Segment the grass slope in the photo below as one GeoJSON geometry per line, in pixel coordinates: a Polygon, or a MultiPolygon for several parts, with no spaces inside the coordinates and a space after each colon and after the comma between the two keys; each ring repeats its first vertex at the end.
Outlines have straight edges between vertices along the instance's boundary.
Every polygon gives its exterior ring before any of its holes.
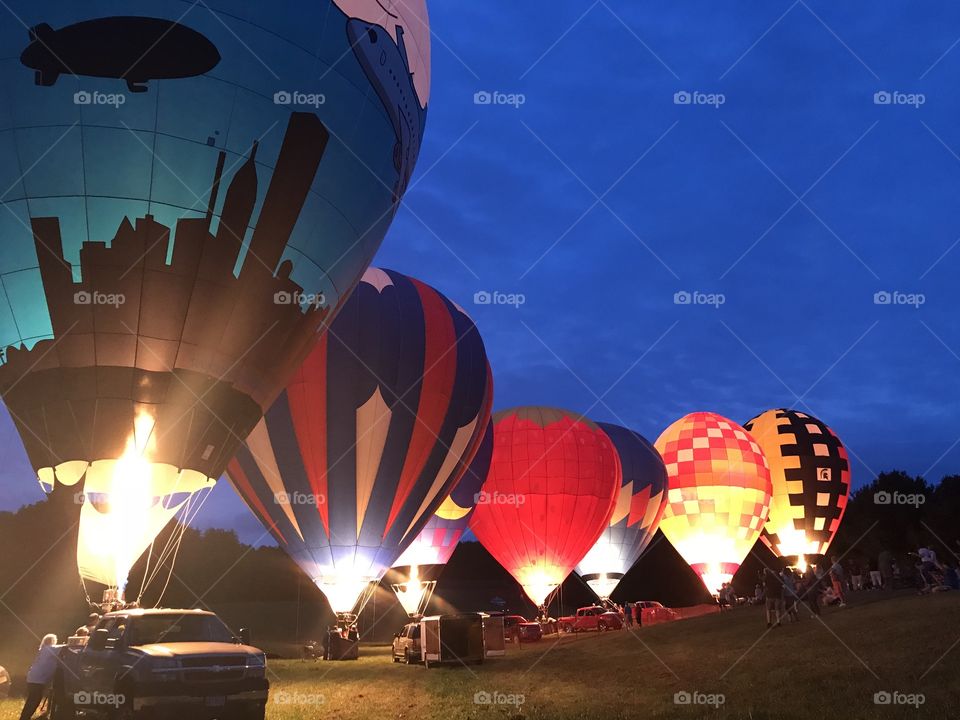
{"type": "MultiPolygon", "coordinates": [[[[272,688],[268,714],[270,720],[323,717],[327,720],[513,718],[573,719],[640,718],[764,718],[851,720],[862,718],[960,718],[960,594],[897,597],[874,602],[879,596],[865,592],[859,604],[825,612],[820,623],[805,613],[801,622],[767,631],[759,609],[748,608],[630,632],[568,636],[529,645],[480,666],[429,669],[392,664],[387,648],[364,648],[361,661],[340,663],[270,662],[272,688]],[[875,692],[923,693],[926,701],[919,707],[874,704],[875,692]],[[719,707],[675,704],[674,694],[681,691],[724,695],[719,707]],[[477,692],[522,698],[522,704],[476,704],[477,692]]],[[[20,704],[10,701],[0,705],[0,720],[16,719],[20,704]]]]}

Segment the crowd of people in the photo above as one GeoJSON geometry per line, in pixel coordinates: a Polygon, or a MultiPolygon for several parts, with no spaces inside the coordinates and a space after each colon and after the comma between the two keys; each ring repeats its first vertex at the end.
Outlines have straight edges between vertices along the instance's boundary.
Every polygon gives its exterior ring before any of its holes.
{"type": "MultiPolygon", "coordinates": [[[[941,561],[934,550],[924,545],[908,556],[913,564],[899,562],[890,551],[883,550],[870,563],[861,563],[856,560],[841,561],[836,555],[817,564],[808,564],[802,572],[795,568],[774,569],[766,568],[760,574],[751,603],[764,606],[767,628],[779,627],[785,622],[797,622],[800,617],[798,606],[804,603],[813,615],[819,615],[822,607],[833,605],[841,608],[846,606],[849,593],[870,590],[890,590],[914,587],[921,593],[960,590],[960,570],[955,559],[941,561]]],[[[720,591],[719,602],[722,607],[740,604],[732,585],[727,583],[720,591]]]]}

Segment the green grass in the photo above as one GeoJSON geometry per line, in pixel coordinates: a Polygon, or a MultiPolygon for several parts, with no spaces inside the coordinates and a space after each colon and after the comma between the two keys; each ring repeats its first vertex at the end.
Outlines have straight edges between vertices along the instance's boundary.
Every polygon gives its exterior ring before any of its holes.
{"type": "MultiPolygon", "coordinates": [[[[478,666],[430,668],[392,664],[388,648],[363,648],[359,662],[270,661],[271,689],[269,720],[322,717],[329,720],[392,719],[542,718],[551,720],[571,718],[790,718],[842,720],[869,718],[958,718],[960,712],[960,635],[960,592],[939,595],[898,597],[824,612],[822,623],[805,615],[801,622],[767,632],[759,608],[750,608],[627,632],[566,636],[528,645],[478,666]],[[918,708],[874,705],[874,693],[883,690],[925,694],[925,703],[918,708]],[[675,705],[674,694],[680,691],[723,694],[725,701],[719,708],[675,705]],[[478,705],[473,701],[477,692],[523,695],[522,705],[478,705]]],[[[0,706],[0,720],[15,720],[20,704],[8,701],[0,706]]],[[[866,593],[861,598],[874,601],[879,596],[866,593]]]]}

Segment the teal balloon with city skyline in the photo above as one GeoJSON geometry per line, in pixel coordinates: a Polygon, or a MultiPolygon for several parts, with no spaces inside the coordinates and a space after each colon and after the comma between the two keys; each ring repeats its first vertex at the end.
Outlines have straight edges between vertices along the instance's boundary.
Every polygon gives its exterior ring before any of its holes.
{"type": "Polygon", "coordinates": [[[254,3],[238,0],[193,4],[173,0],[65,2],[15,0],[0,31],[0,277],[0,391],[45,490],[80,482],[94,462],[116,460],[147,427],[150,463],[215,479],[342,306],[379,247],[401,201],[419,154],[429,95],[429,28],[425,4],[327,0],[309,3],[254,3]]]}

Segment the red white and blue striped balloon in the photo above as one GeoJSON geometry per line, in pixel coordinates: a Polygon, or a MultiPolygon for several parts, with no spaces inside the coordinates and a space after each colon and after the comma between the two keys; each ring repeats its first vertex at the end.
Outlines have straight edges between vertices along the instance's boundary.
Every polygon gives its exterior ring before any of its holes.
{"type": "Polygon", "coordinates": [[[424,528],[474,455],[488,426],[492,397],[492,380],[483,342],[475,325],[462,309],[422,282],[393,271],[370,268],[328,332],[324,334],[294,378],[227,468],[233,486],[275,539],[326,594],[336,612],[349,612],[365,587],[379,579],[424,528]]]}

